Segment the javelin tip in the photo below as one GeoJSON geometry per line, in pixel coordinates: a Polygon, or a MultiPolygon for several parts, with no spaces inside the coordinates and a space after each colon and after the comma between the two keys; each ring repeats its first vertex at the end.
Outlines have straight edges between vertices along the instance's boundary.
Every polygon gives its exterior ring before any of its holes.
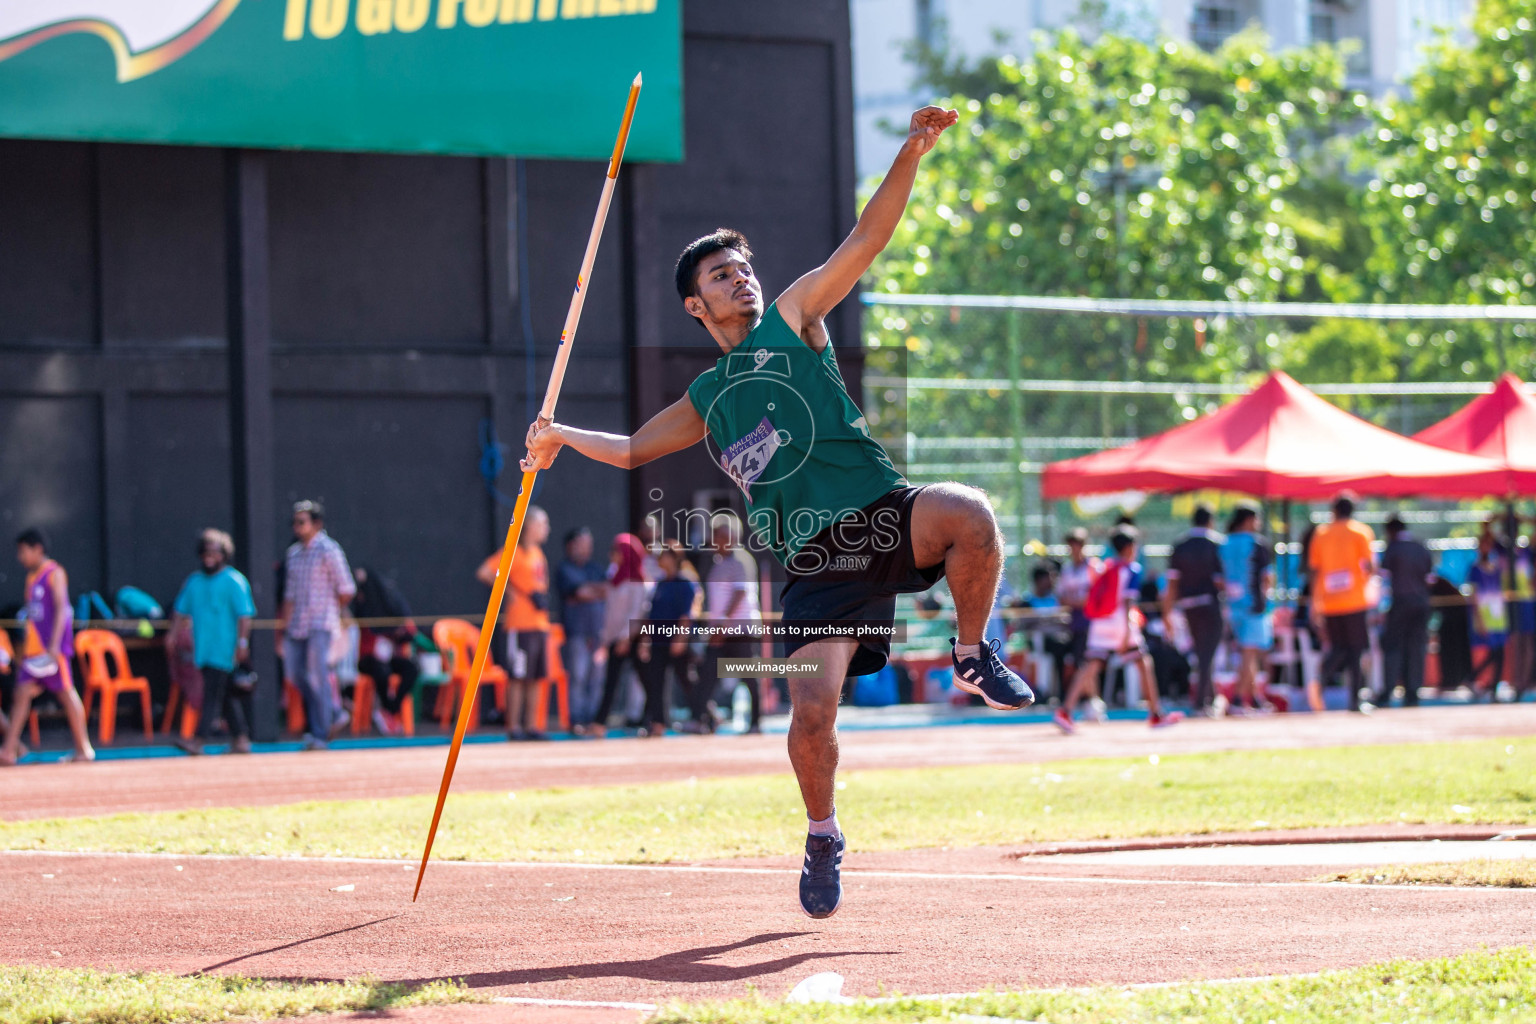
{"type": "Polygon", "coordinates": [[[632,87],[639,88],[642,84],[642,73],[637,72],[637,74],[632,83],[632,87]]]}

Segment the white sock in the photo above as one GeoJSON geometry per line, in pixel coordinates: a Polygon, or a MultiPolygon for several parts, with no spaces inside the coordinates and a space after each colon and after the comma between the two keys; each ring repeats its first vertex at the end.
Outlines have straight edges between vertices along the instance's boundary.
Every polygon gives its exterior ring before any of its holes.
{"type": "Polygon", "coordinates": [[[810,835],[817,836],[842,836],[835,810],[833,813],[825,819],[819,821],[808,817],[808,830],[810,835]]]}
{"type": "Polygon", "coordinates": [[[969,658],[978,657],[982,646],[980,643],[976,644],[962,644],[956,643],[954,646],[954,653],[957,660],[962,660],[969,658]]]}

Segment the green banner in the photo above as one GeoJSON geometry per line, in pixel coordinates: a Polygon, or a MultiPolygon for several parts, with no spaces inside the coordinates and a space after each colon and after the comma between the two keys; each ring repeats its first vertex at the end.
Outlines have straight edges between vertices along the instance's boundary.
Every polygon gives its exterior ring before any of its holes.
{"type": "Polygon", "coordinates": [[[640,71],[645,81],[627,153],[632,160],[675,161],[682,159],[680,0],[0,0],[0,136],[267,147],[600,159],[609,156],[630,81],[640,71]]]}

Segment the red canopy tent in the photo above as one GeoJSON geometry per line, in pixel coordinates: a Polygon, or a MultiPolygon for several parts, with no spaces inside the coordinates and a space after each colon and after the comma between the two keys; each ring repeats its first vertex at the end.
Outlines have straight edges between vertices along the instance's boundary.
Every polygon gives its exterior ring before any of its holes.
{"type": "Polygon", "coordinates": [[[1438,448],[1373,425],[1316,396],[1283,372],[1276,372],[1251,393],[1200,419],[1133,444],[1047,465],[1041,486],[1046,500],[1126,490],[1181,491],[1211,488],[1276,499],[1321,499],[1347,488],[1377,496],[1431,495],[1445,497],[1478,497],[1504,493],[1507,475],[1501,465],[1491,460],[1438,448]]]}
{"type": "Polygon", "coordinates": [[[1516,376],[1506,373],[1499,378],[1492,392],[1478,397],[1452,415],[1414,436],[1415,440],[1450,450],[1484,457],[1500,464],[1506,471],[1505,486],[1496,493],[1504,495],[1536,493],[1536,401],[1516,376]]]}

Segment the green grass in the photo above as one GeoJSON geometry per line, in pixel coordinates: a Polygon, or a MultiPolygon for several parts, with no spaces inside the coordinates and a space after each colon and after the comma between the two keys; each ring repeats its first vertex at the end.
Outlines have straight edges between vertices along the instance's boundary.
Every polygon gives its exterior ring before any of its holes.
{"type": "Polygon", "coordinates": [[[669,1005],[652,1016],[647,1024],[863,1024],[1001,1019],[1047,1021],[1053,1024],[1181,1024],[1201,1022],[1257,1022],[1261,1024],[1379,1024],[1402,1021],[1536,1023],[1536,954],[1528,947],[1477,952],[1446,959],[1418,962],[1402,961],[1311,976],[1244,982],[1194,983],[1152,988],[993,993],[957,999],[796,1005],[748,1000],[669,1005]]]}
{"type": "Polygon", "coordinates": [[[1322,876],[1319,881],[1399,885],[1414,884],[1485,887],[1536,888],[1536,860],[1503,861],[1480,859],[1460,862],[1401,865],[1394,865],[1341,872],[1322,876]]]}
{"type": "MultiPolygon", "coordinates": [[[[1536,739],[1230,753],[848,773],[840,782],[838,815],[856,850],[898,849],[1297,827],[1430,822],[1528,823],[1536,818],[1536,739]]],[[[444,859],[657,862],[783,854],[803,840],[804,814],[792,776],[786,774],[658,784],[490,793],[456,793],[448,803],[434,853],[444,859]]],[[[419,797],[0,823],[0,848],[413,858],[420,853],[434,798],[419,797]]]]}
{"type": "Polygon", "coordinates": [[[396,1009],[410,1006],[480,1001],[462,984],[438,981],[416,986],[365,979],[343,982],[307,983],[263,980],[231,975],[178,975],[150,972],[116,973],[87,969],[0,966],[0,1024],[188,1024],[235,1019],[267,1019],[333,1012],[396,1009]]]}

